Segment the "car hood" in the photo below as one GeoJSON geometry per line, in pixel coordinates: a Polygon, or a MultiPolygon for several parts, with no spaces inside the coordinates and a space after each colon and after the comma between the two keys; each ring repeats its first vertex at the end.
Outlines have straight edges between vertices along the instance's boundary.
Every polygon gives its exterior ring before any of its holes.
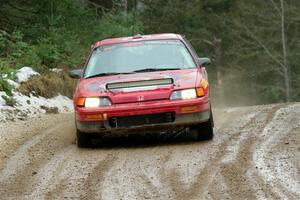
{"type": "Polygon", "coordinates": [[[146,101],[162,99],[169,99],[171,92],[174,90],[189,88],[194,88],[199,75],[200,75],[198,67],[197,69],[171,70],[167,71],[151,72],[142,73],[126,74],[107,76],[98,77],[86,79],[81,79],[78,84],[77,91],[77,95],[85,97],[92,96],[107,96],[111,99],[113,103],[120,103],[140,101],[146,101]],[[169,83],[170,79],[173,83],[169,83]],[[111,86],[117,86],[115,87],[109,87],[111,86]]]}

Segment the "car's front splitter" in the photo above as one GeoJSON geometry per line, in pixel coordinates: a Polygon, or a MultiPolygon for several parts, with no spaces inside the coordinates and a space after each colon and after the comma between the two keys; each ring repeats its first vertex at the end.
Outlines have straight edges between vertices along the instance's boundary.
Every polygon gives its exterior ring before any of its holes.
{"type": "Polygon", "coordinates": [[[109,121],[109,120],[89,122],[86,122],[76,121],[76,128],[82,132],[89,133],[111,134],[135,134],[141,132],[145,133],[146,132],[158,132],[171,127],[182,126],[197,124],[208,121],[210,117],[210,111],[209,109],[207,110],[202,112],[190,113],[187,114],[175,115],[175,118],[173,122],[168,123],[146,124],[137,126],[125,127],[111,127],[109,121]]]}

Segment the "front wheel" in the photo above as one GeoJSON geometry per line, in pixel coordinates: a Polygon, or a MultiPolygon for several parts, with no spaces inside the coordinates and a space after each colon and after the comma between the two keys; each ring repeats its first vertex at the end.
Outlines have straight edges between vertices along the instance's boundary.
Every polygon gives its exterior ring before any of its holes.
{"type": "Polygon", "coordinates": [[[196,125],[197,136],[197,140],[209,140],[213,139],[214,134],[213,130],[214,124],[212,112],[210,114],[210,119],[206,122],[196,125]]]}
{"type": "Polygon", "coordinates": [[[213,139],[214,134],[213,131],[213,127],[210,122],[210,121],[203,123],[198,125],[197,134],[197,140],[209,140],[213,139]]]}
{"type": "Polygon", "coordinates": [[[81,148],[85,148],[93,146],[92,145],[92,138],[90,134],[89,133],[85,133],[80,131],[77,129],[76,133],[77,139],[77,146],[81,148]]]}

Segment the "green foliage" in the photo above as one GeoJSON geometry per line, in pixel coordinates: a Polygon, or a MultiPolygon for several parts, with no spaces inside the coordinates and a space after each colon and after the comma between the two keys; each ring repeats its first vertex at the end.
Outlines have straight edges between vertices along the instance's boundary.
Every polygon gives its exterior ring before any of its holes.
{"type": "Polygon", "coordinates": [[[30,66],[34,68],[35,70],[40,71],[41,71],[43,67],[42,66],[42,59],[39,55],[39,48],[36,46],[30,46],[27,50],[22,56],[23,57],[19,58],[18,63],[20,63],[19,66],[30,66]]]}
{"type": "MultiPolygon", "coordinates": [[[[247,104],[254,104],[280,102],[285,100],[285,90],[283,78],[283,69],[277,61],[283,62],[281,31],[280,0],[268,1],[255,0],[251,1],[223,0],[191,0],[187,1],[177,0],[122,0],[106,1],[94,0],[90,1],[82,0],[30,0],[26,1],[16,0],[11,0],[0,3],[0,56],[1,62],[5,62],[6,68],[13,70],[23,66],[30,66],[40,71],[55,67],[61,67],[77,68],[82,66],[91,44],[106,38],[129,36],[139,33],[144,34],[171,32],[179,33],[186,36],[190,41],[200,56],[212,57],[213,63],[208,69],[214,100],[220,91],[217,72],[221,72],[223,77],[222,88],[224,92],[226,104],[237,105],[237,101],[247,104]],[[217,52],[215,41],[221,40],[221,53],[217,52]]],[[[284,1],[285,11],[285,26],[287,53],[287,62],[290,67],[290,79],[293,101],[300,101],[300,61],[299,52],[300,44],[298,40],[300,27],[299,18],[300,1],[291,0],[284,1]]],[[[3,78],[0,90],[9,90],[3,78]]]]}
{"type": "Polygon", "coordinates": [[[5,56],[6,50],[8,46],[8,35],[6,31],[1,31],[0,29],[0,56],[5,56]]]}
{"type": "Polygon", "coordinates": [[[59,56],[58,47],[54,44],[49,41],[49,39],[43,38],[38,41],[37,50],[37,54],[41,60],[43,65],[44,65],[51,68],[57,66],[59,60],[59,56]]]}
{"type": "Polygon", "coordinates": [[[8,96],[12,96],[12,88],[7,81],[7,79],[14,79],[15,76],[14,71],[15,70],[10,69],[7,61],[0,59],[0,91],[4,91],[8,96]]]}
{"type": "Polygon", "coordinates": [[[0,79],[0,91],[4,91],[8,96],[12,96],[12,88],[5,79],[1,78],[0,79]]]}
{"type": "Polygon", "coordinates": [[[140,21],[136,21],[136,15],[135,17],[133,13],[127,13],[121,12],[118,14],[105,13],[99,24],[95,28],[95,36],[102,39],[116,37],[121,37],[138,34],[138,33],[142,34],[144,32],[142,23],[140,21]]]}
{"type": "MultiPolygon", "coordinates": [[[[125,12],[120,2],[110,3],[98,3],[99,7],[84,1],[56,0],[46,1],[48,0],[30,0],[26,3],[18,0],[13,0],[9,2],[4,2],[0,6],[0,91],[4,91],[8,96],[12,96],[12,87],[8,84],[7,79],[14,79],[13,72],[21,67],[26,66],[32,67],[37,71],[42,72],[50,68],[59,67],[66,67],[70,68],[83,66],[84,59],[88,52],[90,45],[97,41],[111,37],[121,37],[143,32],[143,26],[141,20],[138,19],[137,13],[129,10],[125,12]],[[96,7],[97,13],[94,12],[96,7]]],[[[7,98],[8,105],[14,102],[7,98]]],[[[131,7],[135,6],[132,3],[131,7]]]]}
{"type": "Polygon", "coordinates": [[[37,56],[35,49],[36,49],[35,46],[28,44],[30,43],[24,42],[23,34],[19,31],[15,31],[10,34],[9,34],[5,31],[1,31],[0,34],[0,48],[2,53],[0,57],[1,59],[1,65],[5,65],[7,70],[10,66],[14,68],[18,68],[23,66],[26,65],[35,67],[39,65],[40,65],[41,62],[37,56]]]}
{"type": "Polygon", "coordinates": [[[11,43],[11,48],[10,52],[12,57],[16,59],[20,58],[28,49],[29,48],[29,44],[23,41],[23,34],[19,31],[15,31],[11,34],[11,38],[10,45],[11,43]]]}

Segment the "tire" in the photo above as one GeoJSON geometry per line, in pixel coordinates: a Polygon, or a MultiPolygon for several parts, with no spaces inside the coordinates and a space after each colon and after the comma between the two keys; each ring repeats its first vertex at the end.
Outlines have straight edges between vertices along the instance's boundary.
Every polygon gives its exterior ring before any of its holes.
{"type": "Polygon", "coordinates": [[[206,122],[202,123],[198,125],[197,126],[197,140],[212,140],[214,135],[213,129],[214,125],[213,116],[211,111],[210,114],[210,119],[206,122]]]}
{"type": "Polygon", "coordinates": [[[77,142],[77,147],[82,148],[87,148],[92,146],[92,138],[90,134],[89,133],[85,133],[78,130],[76,132],[77,140],[76,138],[77,142]]]}

